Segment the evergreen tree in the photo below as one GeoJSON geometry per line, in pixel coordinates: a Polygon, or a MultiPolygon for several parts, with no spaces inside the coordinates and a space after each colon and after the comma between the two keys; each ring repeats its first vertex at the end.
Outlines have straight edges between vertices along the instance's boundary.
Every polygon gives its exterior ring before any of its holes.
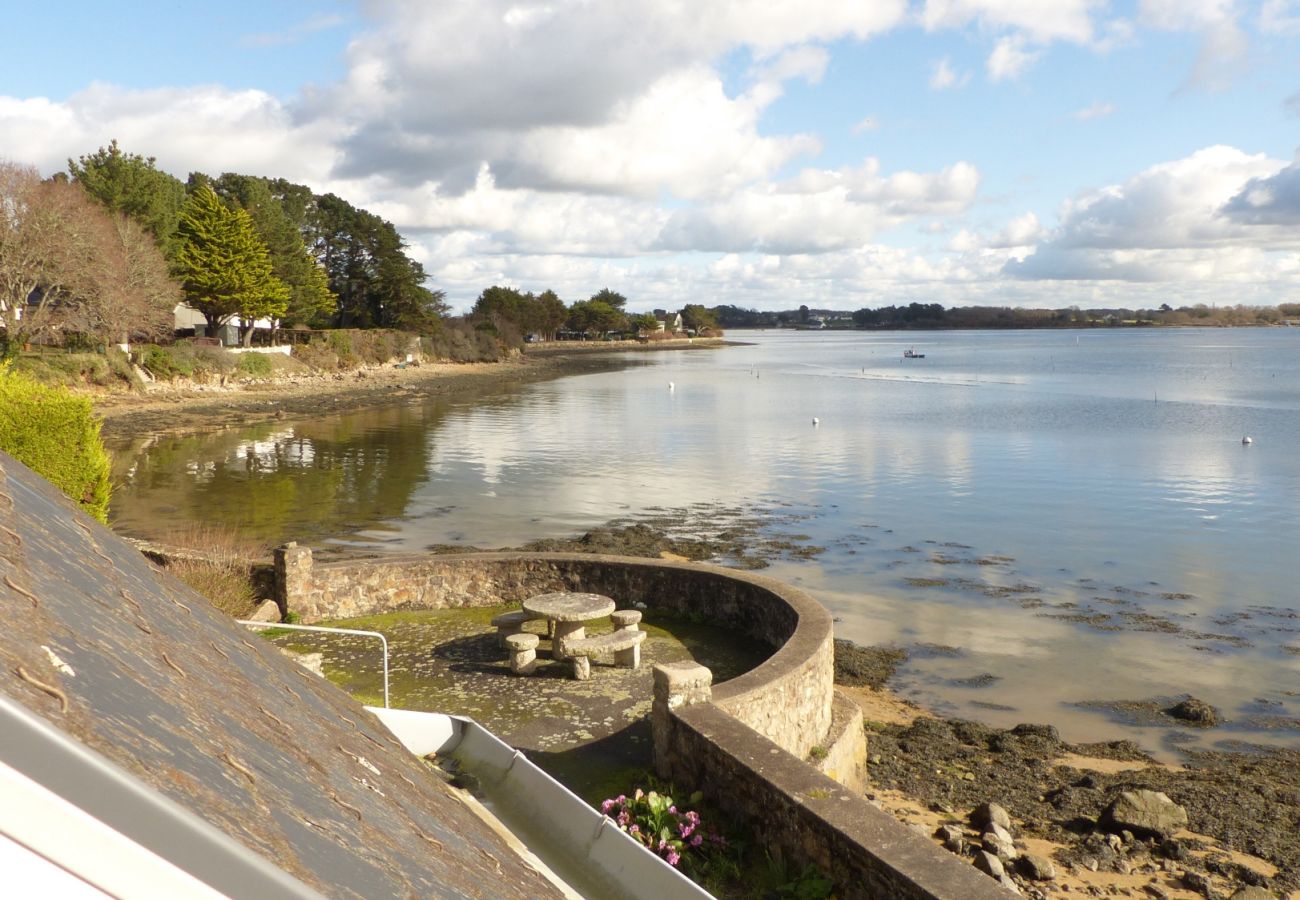
{"type": "Polygon", "coordinates": [[[405,255],[406,245],[392,224],[373,214],[356,208],[333,194],[317,197],[311,241],[328,274],[330,287],[338,299],[335,324],[341,327],[369,328],[378,327],[400,328],[427,333],[436,331],[447,308],[443,293],[422,287],[426,276],[422,266],[405,255]]]}
{"type": "Polygon", "coordinates": [[[229,204],[239,206],[248,212],[259,235],[268,248],[274,274],[290,289],[284,319],[288,323],[309,323],[329,317],[335,312],[336,299],[329,287],[327,275],[307,247],[300,223],[305,211],[300,208],[295,210],[297,218],[290,214],[282,197],[276,194],[276,183],[259,177],[225,173],[213,183],[214,190],[229,204]]]}
{"type": "Polygon", "coordinates": [[[175,270],[183,285],[187,303],[205,316],[209,331],[214,333],[236,315],[242,317],[241,336],[246,346],[251,342],[252,322],[259,318],[278,318],[285,313],[289,297],[288,287],[273,274],[270,256],[265,243],[260,239],[247,210],[228,208],[207,183],[199,182],[182,209],[177,235],[175,270]]]}
{"type": "Polygon", "coordinates": [[[68,169],[73,178],[93,197],[110,211],[124,214],[136,220],[150,233],[168,255],[172,254],[181,209],[186,198],[185,185],[177,178],[156,168],[155,158],[123,153],[114,139],[107,148],[100,147],[95,153],[81,156],[78,161],[68,160],[68,169]]]}

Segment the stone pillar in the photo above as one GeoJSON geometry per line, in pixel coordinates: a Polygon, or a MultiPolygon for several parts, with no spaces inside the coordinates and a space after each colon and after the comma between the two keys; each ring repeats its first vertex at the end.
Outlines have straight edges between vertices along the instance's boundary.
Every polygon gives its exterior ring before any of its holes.
{"type": "Polygon", "coordinates": [[[287,615],[291,609],[303,615],[309,616],[315,611],[305,608],[308,593],[311,589],[313,560],[311,548],[299,547],[296,542],[289,542],[283,546],[275,548],[273,552],[275,588],[274,598],[280,609],[282,617],[287,615]]]}
{"type": "Polygon", "coordinates": [[[690,661],[655,665],[653,669],[653,698],[651,718],[654,752],[654,766],[657,774],[664,778],[672,778],[672,749],[673,711],[681,707],[711,700],[712,673],[708,668],[690,661]]]}

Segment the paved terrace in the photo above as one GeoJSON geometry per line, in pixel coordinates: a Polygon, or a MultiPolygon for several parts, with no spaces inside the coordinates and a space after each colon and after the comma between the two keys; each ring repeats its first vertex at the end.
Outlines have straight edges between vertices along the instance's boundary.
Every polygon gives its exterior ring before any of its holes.
{"type": "MultiPolygon", "coordinates": [[[[593,803],[637,786],[627,781],[651,766],[650,713],[654,664],[693,660],[709,667],[720,682],[751,669],[772,653],[765,645],[727,630],[648,610],[639,627],[647,633],[638,670],[619,668],[599,656],[593,663],[590,681],[573,680],[571,663],[552,661],[543,621],[527,623],[525,629],[540,636],[537,671],[529,675],[513,675],[508,666],[508,651],[499,646],[490,619],[512,606],[482,608],[414,611],[319,623],[382,632],[389,641],[391,702],[394,707],[452,713],[472,717],[593,803]]],[[[276,643],[298,652],[322,652],[324,672],[331,680],[370,703],[382,703],[382,669],[377,641],[345,636],[321,636],[296,632],[274,637],[276,643]]],[[[612,630],[607,622],[588,628],[588,635],[612,630]]]]}

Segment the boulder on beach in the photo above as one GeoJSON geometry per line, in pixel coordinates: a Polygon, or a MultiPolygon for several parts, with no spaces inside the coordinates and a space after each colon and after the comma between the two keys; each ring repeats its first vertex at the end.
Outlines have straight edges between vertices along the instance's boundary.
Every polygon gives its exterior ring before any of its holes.
{"type": "Polygon", "coordinates": [[[1128,830],[1138,834],[1168,837],[1188,824],[1187,811],[1163,793],[1149,790],[1124,791],[1108,806],[1099,819],[1099,825],[1108,831],[1115,833],[1128,830]]]}
{"type": "Polygon", "coordinates": [[[976,807],[970,814],[970,821],[978,828],[983,830],[992,825],[997,825],[1010,831],[1012,827],[1010,816],[1004,808],[997,803],[987,802],[976,807]]]}

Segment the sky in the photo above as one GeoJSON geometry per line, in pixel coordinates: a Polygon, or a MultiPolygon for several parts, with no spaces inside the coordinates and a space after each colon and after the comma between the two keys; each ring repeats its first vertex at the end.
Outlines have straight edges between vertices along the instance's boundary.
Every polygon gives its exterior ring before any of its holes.
{"type": "Polygon", "coordinates": [[[555,291],[569,303],[608,287],[625,294],[633,311],[695,303],[762,309],[875,307],[913,302],[1051,308],[1300,302],[1300,0],[690,0],[409,0],[228,0],[220,4],[119,0],[111,6],[79,0],[57,4],[14,3],[0,37],[0,157],[53,173],[112,140],[183,179],[193,171],[281,176],[342,197],[393,222],[453,308],[464,311],[491,284],[555,291]]]}

